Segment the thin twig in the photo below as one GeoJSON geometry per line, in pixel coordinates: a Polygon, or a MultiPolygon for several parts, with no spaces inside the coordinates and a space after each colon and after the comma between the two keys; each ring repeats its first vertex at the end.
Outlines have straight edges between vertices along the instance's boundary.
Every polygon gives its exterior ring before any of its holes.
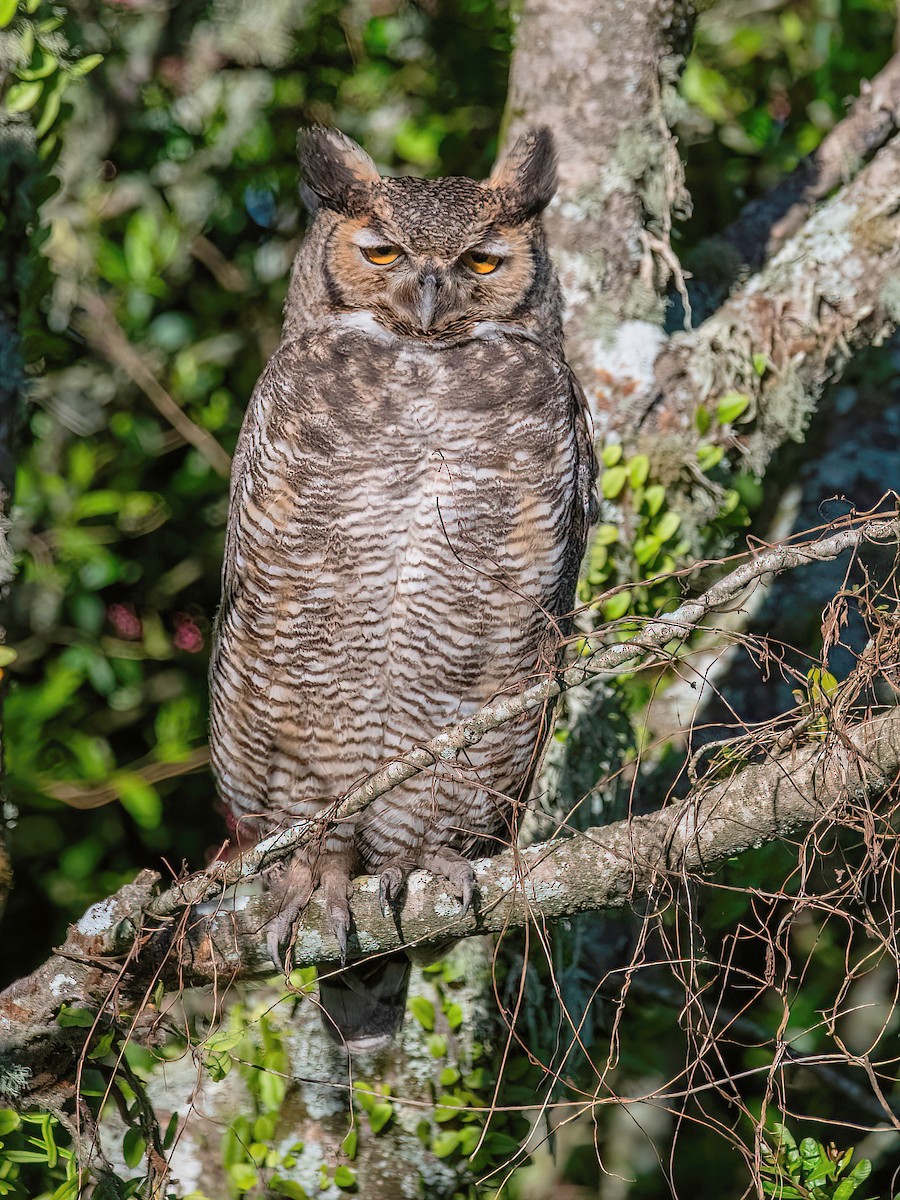
{"type": "Polygon", "coordinates": [[[92,348],[123,370],[148,398],[160,414],[184,440],[193,446],[219,474],[227,478],[230,474],[231,462],[230,456],[210,433],[191,420],[150,371],[139,353],[131,344],[110,308],[100,296],[84,289],[80,293],[80,303],[90,320],[81,323],[81,331],[92,348]]]}

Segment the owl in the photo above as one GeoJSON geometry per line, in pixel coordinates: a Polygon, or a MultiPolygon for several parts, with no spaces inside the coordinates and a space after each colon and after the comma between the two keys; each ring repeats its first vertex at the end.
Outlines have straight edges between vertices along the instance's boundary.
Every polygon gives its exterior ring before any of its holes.
{"type": "MultiPolygon", "coordinates": [[[[300,132],[299,149],[304,191],[314,217],[292,268],[281,341],[252,394],[234,459],[222,586],[210,672],[212,764],[230,823],[246,840],[317,814],[386,762],[496,699],[527,687],[557,668],[568,631],[578,570],[593,513],[595,465],[584,398],[564,358],[559,287],[545,244],[540,215],[556,191],[556,158],[552,135],[544,128],[523,135],[488,181],[382,177],[364,150],[337,131],[316,127],[300,132]]],[[[321,889],[328,919],[345,956],[351,921],[347,887],[355,874],[379,875],[382,906],[394,907],[412,869],[433,871],[468,907],[475,888],[472,858],[493,854],[512,843],[549,728],[548,712],[534,711],[488,734],[478,745],[403,784],[301,850],[271,883],[278,912],[268,936],[278,962],[314,889],[321,889]]],[[[325,1028],[351,1052],[385,1044],[403,1020],[409,962],[403,955],[352,964],[319,983],[325,1028]]]]}

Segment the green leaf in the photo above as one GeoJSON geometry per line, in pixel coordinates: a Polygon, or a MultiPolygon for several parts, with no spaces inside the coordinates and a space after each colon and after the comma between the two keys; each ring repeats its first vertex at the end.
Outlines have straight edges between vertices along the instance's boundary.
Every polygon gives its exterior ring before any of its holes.
{"type": "Polygon", "coordinates": [[[731,424],[748,408],[750,401],[749,395],[733,392],[727,394],[720,399],[717,405],[716,416],[720,424],[731,424]]]}
{"type": "Polygon", "coordinates": [[[619,538],[619,530],[615,524],[605,523],[598,526],[594,533],[592,544],[596,546],[606,547],[617,542],[619,538]]]}
{"type": "Polygon", "coordinates": [[[19,1129],[21,1125],[21,1119],[18,1113],[10,1109],[0,1109],[0,1137],[19,1129]]]}
{"type": "Polygon", "coordinates": [[[20,82],[9,88],[4,101],[6,110],[11,113],[18,113],[30,110],[39,101],[44,85],[40,80],[32,82],[20,82]]]}
{"type": "Polygon", "coordinates": [[[646,535],[636,538],[632,548],[632,552],[636,562],[642,565],[647,565],[654,558],[661,548],[661,541],[659,537],[654,535],[646,535]]]}
{"type": "Polygon", "coordinates": [[[508,1135],[500,1133],[489,1133],[485,1141],[485,1147],[492,1157],[508,1157],[517,1153],[520,1148],[520,1142],[508,1135]]]}
{"type": "Polygon", "coordinates": [[[65,76],[60,76],[46,96],[42,113],[35,127],[35,135],[40,139],[46,135],[57,119],[62,101],[62,95],[65,85],[65,76]]]}
{"type": "Polygon", "coordinates": [[[626,588],[603,601],[601,607],[601,613],[606,621],[616,621],[627,613],[632,598],[630,589],[626,588]]]}
{"type": "Polygon", "coordinates": [[[82,1183],[76,1175],[62,1184],[52,1193],[51,1200],[77,1200],[78,1194],[82,1189],[82,1183]]]}
{"type": "Polygon", "coordinates": [[[15,14],[17,6],[17,0],[0,0],[0,28],[5,28],[12,20],[15,14]]]}
{"type": "Polygon", "coordinates": [[[413,996],[408,1003],[409,1010],[424,1029],[429,1032],[434,1030],[435,1022],[435,1010],[432,1001],[423,996],[413,996]]]}
{"type": "Polygon", "coordinates": [[[470,1125],[459,1131],[459,1149],[462,1155],[467,1156],[471,1155],[475,1150],[480,1140],[482,1133],[482,1129],[480,1125],[470,1125]]]}
{"type": "Polygon", "coordinates": [[[456,1030],[461,1026],[463,1018],[463,1012],[461,1006],[456,1003],[444,1004],[443,1011],[451,1030],[456,1030]]]}
{"type": "Polygon", "coordinates": [[[271,1180],[271,1188],[279,1195],[288,1197],[288,1200],[309,1200],[307,1191],[297,1182],[277,1176],[271,1180]]]}
{"type": "Polygon", "coordinates": [[[126,1163],[130,1168],[135,1168],[142,1162],[146,1148],[146,1141],[140,1129],[131,1128],[126,1131],[123,1141],[123,1156],[126,1163]]]}
{"type": "Polygon", "coordinates": [[[100,1036],[87,1054],[87,1058],[93,1060],[101,1059],[109,1053],[112,1047],[115,1032],[113,1029],[109,1029],[100,1036]]]}
{"type": "Polygon", "coordinates": [[[162,1141],[163,1149],[169,1150],[174,1143],[177,1134],[179,1123],[179,1114],[177,1111],[172,1113],[167,1125],[162,1141]]]}
{"type": "Polygon", "coordinates": [[[621,444],[616,443],[605,446],[601,453],[601,459],[604,466],[608,468],[614,467],[622,459],[623,449],[621,444]]]}
{"type": "Polygon", "coordinates": [[[642,487],[646,481],[649,475],[650,465],[649,459],[644,455],[636,455],[628,462],[628,468],[629,480],[632,488],[642,487]]]}
{"type": "Polygon", "coordinates": [[[855,1182],[857,1186],[869,1178],[872,1170],[872,1164],[870,1160],[866,1159],[862,1159],[853,1169],[847,1179],[855,1182]]]}
{"type": "Polygon", "coordinates": [[[135,772],[118,772],[111,778],[110,783],[118,793],[121,804],[138,825],[145,829],[156,829],[162,820],[162,803],[158,793],[135,772]]]}
{"type": "Polygon", "coordinates": [[[769,361],[766,355],[762,353],[754,353],[751,360],[754,371],[758,377],[762,377],[765,373],[769,365],[769,361]]]}
{"type": "Polygon", "coordinates": [[[345,1165],[341,1165],[336,1168],[333,1177],[333,1181],[336,1186],[342,1189],[355,1189],[357,1185],[356,1173],[349,1167],[345,1165]]]}
{"type": "Polygon", "coordinates": [[[368,1113],[369,1120],[373,1133],[378,1134],[388,1123],[393,1115],[393,1105],[388,1102],[378,1102],[373,1105],[368,1113]]]}
{"type": "Polygon", "coordinates": [[[0,645],[0,668],[6,667],[17,659],[18,653],[16,649],[7,645],[0,645]]]}
{"type": "Polygon", "coordinates": [[[204,1048],[208,1051],[228,1051],[237,1047],[245,1035],[243,1030],[226,1030],[218,1030],[207,1037],[204,1043],[204,1048]]]}
{"type": "Polygon", "coordinates": [[[215,1082],[219,1082],[229,1074],[233,1067],[234,1061],[230,1054],[226,1052],[214,1052],[208,1056],[206,1063],[206,1068],[211,1079],[215,1082]]]}
{"type": "Polygon", "coordinates": [[[75,78],[82,77],[97,67],[103,60],[103,55],[95,53],[86,56],[82,59],[72,64],[70,68],[71,75],[75,78]]]}
{"type": "Polygon", "coordinates": [[[674,536],[681,524],[681,518],[679,514],[670,510],[663,515],[659,521],[653,528],[653,533],[660,543],[664,543],[674,536]]]}
{"type": "Polygon", "coordinates": [[[449,1087],[456,1083],[460,1078],[460,1073],[458,1069],[452,1066],[446,1066],[440,1073],[439,1078],[439,1082],[442,1087],[449,1087]]]}
{"type": "Polygon", "coordinates": [[[652,518],[657,515],[666,499],[665,490],[663,486],[655,483],[646,489],[644,495],[644,505],[652,518]]]}
{"type": "Polygon", "coordinates": [[[850,1200],[862,1180],[854,1181],[851,1175],[837,1185],[833,1192],[831,1200],[850,1200]]]}
{"type": "Polygon", "coordinates": [[[431,1145],[432,1152],[439,1158],[446,1158],[458,1149],[460,1141],[460,1135],[458,1131],[452,1130],[446,1130],[436,1135],[431,1145]]]}
{"type": "Polygon", "coordinates": [[[290,1200],[309,1200],[307,1191],[297,1182],[276,1175],[270,1182],[271,1189],[278,1195],[287,1197],[290,1200]]]}
{"type": "Polygon", "coordinates": [[[256,1167],[248,1163],[241,1162],[233,1164],[228,1168],[230,1177],[237,1191],[243,1193],[249,1191],[257,1186],[259,1179],[256,1167]]]}
{"type": "Polygon", "coordinates": [[[429,1052],[434,1059],[439,1059],[445,1056],[447,1052],[447,1043],[446,1039],[443,1035],[433,1034],[428,1038],[427,1043],[429,1052]]]}
{"type": "Polygon", "coordinates": [[[705,435],[708,431],[711,425],[711,416],[708,409],[704,406],[700,405],[695,412],[694,424],[701,435],[705,435]]]}
{"type": "Polygon", "coordinates": [[[706,473],[713,469],[721,461],[724,456],[724,451],[723,447],[706,443],[698,446],[697,451],[698,464],[702,472],[706,473]]]}
{"type": "Polygon", "coordinates": [[[607,499],[613,499],[620,494],[627,480],[628,474],[625,466],[616,466],[604,471],[601,477],[601,489],[603,496],[607,499]]]}
{"type": "Polygon", "coordinates": [[[90,1028],[94,1025],[95,1014],[83,1008],[63,1005],[56,1019],[57,1024],[62,1027],[90,1028]]]}
{"type": "Polygon", "coordinates": [[[349,1159],[354,1160],[356,1157],[358,1145],[358,1132],[356,1128],[350,1129],[342,1142],[340,1148],[342,1153],[349,1159]]]}

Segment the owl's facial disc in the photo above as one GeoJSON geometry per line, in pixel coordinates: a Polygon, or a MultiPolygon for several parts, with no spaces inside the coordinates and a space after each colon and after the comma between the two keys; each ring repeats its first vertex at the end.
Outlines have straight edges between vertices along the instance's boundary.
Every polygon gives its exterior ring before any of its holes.
{"type": "Polygon", "coordinates": [[[513,312],[531,284],[535,269],[527,229],[483,228],[480,238],[476,230],[455,230],[443,223],[432,229],[409,230],[405,237],[393,213],[386,212],[385,216],[341,225],[333,248],[343,266],[336,276],[342,297],[352,309],[369,311],[375,320],[396,334],[438,340],[449,335],[462,335],[480,322],[505,319],[513,312]]]}

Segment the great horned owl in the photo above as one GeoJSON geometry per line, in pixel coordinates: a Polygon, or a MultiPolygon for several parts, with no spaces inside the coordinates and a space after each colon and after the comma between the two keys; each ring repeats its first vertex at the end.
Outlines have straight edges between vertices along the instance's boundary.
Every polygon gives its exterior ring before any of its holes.
{"type": "MultiPolygon", "coordinates": [[[[555,150],[550,132],[541,128],[522,137],[490,180],[383,178],[362,148],[335,131],[315,127],[300,134],[300,163],[315,216],[292,269],[281,342],[258,382],[247,412],[234,461],[220,609],[211,666],[211,750],[218,786],[233,823],[260,837],[293,820],[312,817],[376,768],[498,697],[530,685],[558,665],[592,509],[595,466],[583,396],[563,356],[558,280],[547,253],[540,217],[556,187],[555,150]]],[[[394,903],[409,872],[419,866],[443,877],[466,905],[473,895],[472,857],[492,854],[512,842],[548,730],[548,713],[536,711],[487,735],[478,746],[398,787],[294,857],[273,887],[281,908],[268,939],[277,960],[314,888],[322,887],[329,921],[344,951],[351,919],[347,884],[356,873],[380,874],[382,904],[394,903]]],[[[351,1050],[374,1047],[392,1036],[403,1017],[409,962],[403,957],[352,966],[320,984],[326,1029],[351,1050]]]]}

